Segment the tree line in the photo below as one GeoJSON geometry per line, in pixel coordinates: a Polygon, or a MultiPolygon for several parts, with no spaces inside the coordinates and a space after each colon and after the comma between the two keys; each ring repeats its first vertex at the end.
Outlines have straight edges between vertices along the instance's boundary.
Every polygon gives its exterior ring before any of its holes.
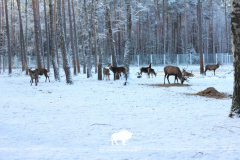
{"type": "Polygon", "coordinates": [[[14,55],[20,56],[22,63],[22,71],[27,71],[27,63],[26,56],[34,54],[37,58],[37,68],[46,68],[50,71],[50,59],[52,59],[52,66],[54,70],[55,79],[59,80],[58,68],[60,59],[62,59],[64,70],[70,72],[70,67],[73,67],[73,74],[86,73],[87,77],[91,77],[92,63],[94,59],[95,74],[98,72],[98,79],[102,80],[102,73],[97,71],[102,69],[103,55],[112,56],[112,66],[118,66],[116,55],[124,57],[124,64],[129,69],[129,55],[148,54],[178,54],[189,53],[193,51],[200,54],[200,59],[202,53],[210,54],[219,53],[231,53],[230,32],[230,15],[231,7],[230,0],[59,0],[34,0],[30,1],[10,0],[2,0],[0,6],[0,28],[1,32],[0,43],[1,67],[4,72],[4,57],[8,55],[8,72],[11,73],[11,57],[14,55]],[[71,55],[73,59],[73,66],[69,66],[68,61],[68,55],[71,55]]]}

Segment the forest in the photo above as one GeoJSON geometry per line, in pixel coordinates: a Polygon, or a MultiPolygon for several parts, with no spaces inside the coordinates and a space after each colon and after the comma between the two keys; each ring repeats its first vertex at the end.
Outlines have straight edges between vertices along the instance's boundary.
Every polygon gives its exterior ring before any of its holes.
{"type": "MultiPolygon", "coordinates": [[[[30,1],[26,0],[2,0],[0,16],[0,55],[0,71],[4,73],[7,68],[10,74],[15,61],[19,61],[23,72],[29,67],[54,69],[55,79],[58,80],[56,72],[60,66],[66,71],[70,72],[69,68],[73,68],[73,75],[80,73],[87,73],[87,77],[91,77],[91,70],[96,73],[104,66],[111,62],[113,66],[122,65],[128,67],[132,61],[144,64],[151,62],[169,64],[176,62],[176,56],[187,55],[182,57],[183,60],[190,56],[197,57],[196,63],[201,63],[203,53],[205,56],[204,62],[217,64],[218,54],[227,54],[226,60],[231,63],[229,55],[231,51],[230,23],[231,19],[230,15],[231,7],[230,0],[65,0],[54,0],[44,1],[34,0],[30,1]]],[[[99,79],[103,79],[99,73],[99,79]]]]}

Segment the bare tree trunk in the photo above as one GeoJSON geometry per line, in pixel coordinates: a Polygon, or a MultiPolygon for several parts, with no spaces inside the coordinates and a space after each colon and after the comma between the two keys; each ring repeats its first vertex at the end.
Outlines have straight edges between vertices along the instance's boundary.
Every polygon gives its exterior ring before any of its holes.
{"type": "Polygon", "coordinates": [[[74,46],[76,55],[77,63],[77,72],[80,73],[80,68],[79,57],[77,45],[77,39],[76,26],[77,28],[76,23],[75,15],[74,6],[75,6],[73,0],[72,0],[72,4],[73,16],[73,25],[74,31],[73,29],[74,33],[74,46]]]}
{"type": "Polygon", "coordinates": [[[2,10],[1,12],[2,9],[0,5],[0,74],[2,69],[2,63],[1,65],[2,61],[1,56],[3,54],[3,50],[2,39],[2,15],[1,14],[2,10]]]}
{"type": "Polygon", "coordinates": [[[185,39],[184,44],[184,54],[188,53],[187,52],[187,41],[188,43],[187,38],[187,4],[186,0],[184,0],[185,10],[185,32],[184,41],[185,39]]]}
{"type": "Polygon", "coordinates": [[[70,66],[68,62],[68,56],[66,50],[65,39],[63,30],[62,13],[61,14],[62,9],[61,2],[62,2],[61,0],[57,0],[58,6],[58,21],[59,37],[60,43],[62,55],[63,61],[63,67],[65,72],[66,78],[67,85],[68,84],[73,84],[73,82],[70,70],[70,66]]]}
{"type": "Polygon", "coordinates": [[[48,46],[49,42],[48,25],[47,23],[46,8],[46,4],[45,0],[44,1],[44,11],[45,25],[45,32],[46,40],[47,54],[47,70],[50,71],[50,65],[49,60],[50,62],[49,55],[49,44],[48,46]]]}
{"type": "Polygon", "coordinates": [[[35,43],[35,49],[37,57],[37,68],[40,68],[38,69],[42,68],[41,50],[40,44],[39,29],[39,19],[38,19],[39,17],[37,11],[37,5],[35,0],[32,0],[33,15],[34,17],[34,27],[35,43]]]}
{"type": "MultiPolygon", "coordinates": [[[[5,42],[4,27],[4,1],[2,0],[2,18],[3,16],[2,21],[2,45],[4,49],[5,47],[5,42]]],[[[3,48],[3,74],[5,71],[5,53],[3,48]]]]}
{"type": "Polygon", "coordinates": [[[163,16],[163,54],[167,53],[166,52],[165,41],[165,2],[166,1],[162,0],[163,8],[163,14],[162,12],[163,16]]]}
{"type": "Polygon", "coordinates": [[[73,35],[72,31],[73,33],[72,22],[71,7],[71,5],[70,0],[68,0],[68,9],[69,21],[70,25],[69,23],[70,29],[70,34],[71,46],[73,59],[73,63],[74,73],[73,71],[74,75],[78,74],[76,72],[76,59],[74,45],[75,47],[74,42],[73,35]]]}
{"type": "Polygon", "coordinates": [[[202,7],[201,6],[200,0],[198,0],[198,17],[199,31],[199,47],[200,61],[200,74],[204,74],[203,62],[203,58],[202,43],[202,22],[201,13],[202,15],[201,10],[202,7]]]}
{"type": "Polygon", "coordinates": [[[99,5],[98,0],[96,0],[96,5],[95,20],[95,25],[96,41],[96,45],[98,53],[99,60],[98,63],[98,80],[102,80],[102,55],[100,46],[99,37],[98,21],[98,17],[99,5]]]}
{"type": "Polygon", "coordinates": [[[22,60],[22,71],[25,71],[25,68],[27,71],[26,65],[25,65],[27,61],[26,60],[25,44],[24,40],[23,29],[22,23],[21,12],[20,0],[17,0],[18,9],[19,15],[20,31],[20,44],[22,60]]]}
{"type": "Polygon", "coordinates": [[[225,4],[224,4],[225,18],[225,22],[226,36],[226,51],[228,54],[229,50],[228,37],[228,29],[227,24],[228,26],[227,21],[227,12],[226,10],[227,6],[226,2],[227,3],[226,1],[228,0],[224,0],[225,4]]]}
{"type": "Polygon", "coordinates": [[[8,13],[7,0],[5,0],[5,6],[6,20],[6,26],[7,34],[8,48],[8,57],[9,69],[8,73],[11,74],[12,73],[11,60],[11,49],[10,42],[11,44],[10,39],[9,25],[8,18],[8,13]]]}
{"type": "Polygon", "coordinates": [[[235,117],[240,117],[240,16],[239,12],[240,8],[240,4],[239,0],[232,0],[232,4],[231,21],[231,38],[233,57],[234,75],[234,86],[231,110],[229,115],[230,117],[237,116],[235,117]]]}
{"type": "Polygon", "coordinates": [[[109,38],[110,44],[110,49],[112,57],[112,64],[113,62],[112,66],[114,67],[117,67],[117,62],[115,49],[114,44],[114,42],[112,30],[110,16],[110,7],[107,2],[108,1],[104,0],[104,4],[106,5],[106,11],[105,15],[107,20],[107,26],[109,38]]]}
{"type": "Polygon", "coordinates": [[[210,0],[209,13],[209,30],[208,45],[208,52],[209,54],[213,54],[213,33],[212,24],[213,26],[212,21],[212,15],[213,17],[212,12],[212,0],[210,0]]]}
{"type": "Polygon", "coordinates": [[[54,17],[52,0],[49,0],[50,17],[50,35],[51,33],[50,40],[50,44],[51,42],[50,48],[52,56],[52,61],[54,72],[54,76],[56,81],[60,81],[59,69],[56,57],[55,46],[56,45],[55,42],[55,33],[54,26],[53,22],[54,24],[54,20],[53,16],[54,17]]]}
{"type": "MultiPolygon", "coordinates": [[[[25,22],[26,20],[25,29],[25,51],[27,55],[28,43],[28,26],[27,28],[28,24],[27,21],[28,23],[28,18],[27,14],[28,16],[27,11],[28,6],[27,3],[28,5],[28,0],[26,0],[25,3],[25,22]]],[[[26,71],[26,75],[28,75],[28,71],[27,60],[25,61],[26,71]]]]}
{"type": "MultiPolygon", "coordinates": [[[[131,0],[125,0],[126,8],[126,30],[125,28],[126,32],[126,37],[124,58],[124,62],[123,62],[125,67],[127,68],[127,75],[129,78],[129,64],[130,62],[129,57],[131,53],[131,25],[132,27],[131,18],[131,0]]],[[[127,76],[126,79],[127,81],[127,76]]]]}
{"type": "Polygon", "coordinates": [[[85,25],[87,32],[88,30],[88,49],[87,53],[88,51],[87,56],[87,78],[92,77],[91,68],[92,70],[92,60],[91,62],[92,54],[92,34],[91,32],[93,27],[92,24],[92,13],[91,16],[90,21],[90,25],[89,27],[88,20],[88,16],[86,4],[86,0],[84,0],[84,7],[86,26],[85,25]]]}
{"type": "Polygon", "coordinates": [[[57,13],[56,9],[57,11],[56,4],[57,4],[56,0],[54,0],[54,11],[53,9],[54,13],[54,29],[55,35],[54,33],[55,47],[55,52],[57,60],[57,63],[59,67],[59,63],[58,48],[57,33],[57,29],[56,20],[57,22],[56,17],[56,11],[57,13]]]}

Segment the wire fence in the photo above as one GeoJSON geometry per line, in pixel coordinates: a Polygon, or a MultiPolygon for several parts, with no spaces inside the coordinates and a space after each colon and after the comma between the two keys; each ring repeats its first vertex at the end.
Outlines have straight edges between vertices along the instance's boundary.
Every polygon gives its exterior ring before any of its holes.
{"type": "MultiPolygon", "coordinates": [[[[148,66],[149,62],[156,66],[173,65],[196,65],[200,64],[200,58],[198,54],[151,54],[147,55],[130,55],[130,66],[148,66]]],[[[233,64],[233,61],[232,54],[224,53],[218,53],[216,54],[203,54],[203,63],[204,65],[209,64],[216,64],[218,60],[222,65],[229,64],[233,64]]],[[[12,68],[15,69],[21,69],[22,67],[21,57],[15,56],[11,58],[12,62],[12,68]]],[[[27,59],[28,67],[31,68],[37,68],[37,60],[36,56],[28,56],[27,59]]],[[[8,69],[8,58],[6,55],[4,58],[4,64],[3,61],[3,56],[0,56],[0,70],[4,69],[8,69]]],[[[103,66],[107,66],[108,63],[112,63],[112,61],[111,56],[104,56],[103,54],[103,66]]],[[[122,55],[117,55],[117,62],[118,66],[122,66],[123,64],[124,56],[122,55]]],[[[73,65],[72,56],[69,56],[69,63],[72,68],[73,65]]],[[[59,57],[59,67],[62,67],[62,59],[63,58],[59,57]]],[[[45,63],[45,69],[47,65],[47,57],[44,57],[45,63]]],[[[95,61],[94,57],[92,57],[92,65],[94,65],[95,61]]],[[[79,64],[83,65],[83,59],[81,59],[79,64]]],[[[50,55],[50,66],[52,66],[52,61],[50,55]]],[[[85,62],[87,62],[86,59],[85,57],[85,62]]]]}

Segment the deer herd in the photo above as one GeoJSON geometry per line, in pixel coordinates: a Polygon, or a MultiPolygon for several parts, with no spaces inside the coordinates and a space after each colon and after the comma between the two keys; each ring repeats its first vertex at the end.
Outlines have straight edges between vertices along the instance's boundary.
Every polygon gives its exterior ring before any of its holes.
{"type": "MultiPolygon", "coordinates": [[[[175,76],[174,83],[175,83],[176,79],[178,84],[178,79],[180,79],[182,85],[185,82],[183,81],[188,81],[188,78],[194,76],[194,74],[187,72],[185,68],[184,67],[182,71],[178,68],[180,67],[168,65],[164,67],[164,85],[165,83],[166,76],[169,84],[170,84],[169,79],[169,77],[170,75],[175,76]]],[[[113,73],[114,80],[116,80],[117,75],[118,76],[122,77],[122,72],[124,75],[127,82],[127,68],[125,67],[114,67],[110,64],[108,64],[108,68],[103,67],[103,79],[110,80],[110,71],[114,72],[113,73]]],[[[29,73],[31,80],[30,79],[31,86],[35,78],[35,84],[37,87],[37,83],[39,82],[39,75],[45,75],[46,79],[45,82],[47,81],[47,77],[50,83],[50,81],[47,69],[41,68],[42,69],[37,69],[33,70],[29,69],[29,73]]],[[[147,74],[150,79],[150,75],[151,75],[153,79],[153,75],[157,75],[154,69],[152,68],[151,67],[151,62],[148,67],[142,67],[140,68],[140,72],[137,72],[137,78],[141,78],[142,77],[142,73],[147,73],[147,74]]],[[[218,67],[219,69],[220,62],[219,62],[215,65],[205,65],[205,75],[207,70],[211,71],[212,69],[213,71],[215,76],[215,71],[218,67]]],[[[125,84],[126,86],[126,81],[125,84]]]]}

